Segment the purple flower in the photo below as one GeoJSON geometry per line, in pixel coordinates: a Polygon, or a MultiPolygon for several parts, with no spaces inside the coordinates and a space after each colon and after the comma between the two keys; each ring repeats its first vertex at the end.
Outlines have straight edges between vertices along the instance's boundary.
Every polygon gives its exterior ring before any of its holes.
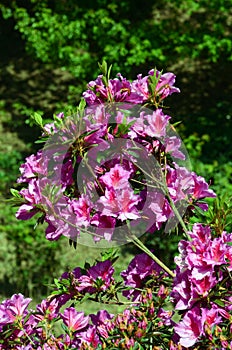
{"type": "Polygon", "coordinates": [[[105,173],[105,174],[101,176],[101,182],[103,182],[108,188],[113,187],[114,189],[118,189],[120,190],[129,186],[130,186],[128,182],[129,179],[131,175],[131,171],[124,169],[124,167],[119,164],[116,164],[115,166],[110,169],[111,170],[105,173]]]}
{"type": "Polygon", "coordinates": [[[99,241],[104,238],[105,239],[108,241],[111,241],[116,223],[116,219],[113,217],[111,217],[106,215],[102,215],[99,213],[95,213],[97,214],[94,214],[91,220],[91,225],[97,226],[96,227],[94,238],[95,243],[96,242],[99,241]]]}
{"type": "MultiPolygon", "coordinates": [[[[172,73],[168,72],[169,73],[165,73],[160,76],[158,83],[156,86],[156,92],[160,97],[162,100],[173,93],[179,93],[180,91],[178,87],[177,89],[174,85],[176,76],[172,73]]],[[[149,73],[149,75],[154,75],[154,70],[150,70],[149,73]]],[[[156,77],[158,77],[160,73],[159,71],[156,71],[156,77]]]]}
{"type": "Polygon", "coordinates": [[[173,322],[171,319],[173,315],[173,311],[168,310],[164,310],[162,307],[158,312],[157,316],[162,320],[159,322],[159,326],[162,326],[163,324],[167,326],[171,326],[173,322]]]}
{"type": "Polygon", "coordinates": [[[135,219],[140,218],[140,215],[136,208],[136,206],[140,200],[139,196],[134,194],[133,191],[128,188],[122,189],[122,191],[117,191],[112,188],[108,190],[106,187],[105,195],[100,197],[98,201],[99,210],[101,211],[102,215],[109,215],[117,218],[123,221],[130,219],[135,219]]]}
{"type": "Polygon", "coordinates": [[[176,276],[174,280],[174,285],[172,289],[171,296],[174,300],[175,304],[175,309],[178,310],[185,310],[190,308],[194,305],[197,300],[199,296],[193,285],[193,283],[191,280],[191,275],[190,271],[186,270],[187,271],[181,272],[177,267],[176,272],[176,276]]]}
{"type": "Polygon", "coordinates": [[[167,115],[163,114],[162,109],[157,109],[150,115],[143,116],[148,123],[148,127],[146,128],[146,132],[148,136],[159,138],[164,137],[166,134],[166,128],[171,117],[167,115]]]}
{"type": "Polygon", "coordinates": [[[130,82],[124,78],[118,72],[118,78],[110,79],[107,86],[105,86],[102,79],[104,77],[100,74],[95,81],[91,81],[88,85],[89,89],[82,94],[88,105],[100,104],[107,102],[121,102],[123,101],[132,103],[136,103],[140,104],[143,100],[136,92],[132,91],[132,86],[130,82]]]}
{"type": "Polygon", "coordinates": [[[75,308],[71,307],[64,309],[64,311],[62,315],[61,313],[61,317],[63,320],[64,324],[68,327],[71,332],[75,332],[83,329],[88,326],[89,318],[87,315],[85,318],[84,313],[85,312],[77,312],[75,308]]]}
{"type": "Polygon", "coordinates": [[[88,226],[90,222],[90,215],[92,207],[92,204],[88,196],[83,194],[83,195],[80,196],[78,200],[72,199],[74,200],[70,201],[70,206],[76,216],[76,225],[79,226],[88,226]]]}
{"type": "Polygon", "coordinates": [[[16,321],[21,319],[26,316],[28,312],[26,310],[29,304],[32,300],[31,298],[25,298],[20,292],[19,294],[15,294],[9,299],[4,300],[0,305],[0,326],[3,326],[10,323],[14,323],[16,321]]]}
{"type": "Polygon", "coordinates": [[[28,185],[28,189],[21,189],[20,193],[27,203],[22,205],[21,205],[16,214],[17,219],[26,220],[27,220],[34,216],[39,210],[36,206],[39,204],[41,204],[42,198],[41,196],[39,183],[37,179],[33,178],[34,179],[31,179],[28,185]]]}
{"type": "Polygon", "coordinates": [[[98,334],[97,336],[97,331],[95,326],[91,325],[90,324],[88,328],[85,332],[81,332],[80,334],[80,338],[82,343],[90,345],[95,348],[97,348],[98,344],[100,344],[101,343],[98,334]]]}
{"type": "Polygon", "coordinates": [[[125,285],[131,287],[133,287],[133,289],[126,291],[123,292],[123,295],[127,297],[128,299],[132,296],[133,296],[133,300],[137,300],[141,297],[140,292],[135,290],[137,288],[141,288],[144,284],[146,277],[153,275],[159,275],[162,270],[147,254],[143,253],[142,253],[133,258],[129,265],[127,269],[121,272],[121,276],[123,277],[125,285]]]}
{"type": "Polygon", "coordinates": [[[79,278],[78,279],[78,285],[77,289],[80,291],[86,290],[89,292],[94,292],[97,290],[106,290],[110,285],[114,279],[113,278],[114,269],[110,260],[105,260],[107,261],[99,262],[95,265],[89,268],[87,272],[87,275],[83,275],[79,278]]]}
{"type": "Polygon", "coordinates": [[[183,318],[174,328],[175,332],[179,335],[180,339],[180,344],[183,346],[188,347],[186,348],[193,346],[199,338],[203,333],[203,329],[204,321],[201,314],[200,313],[199,308],[193,308],[185,314],[183,318]]]}
{"type": "Polygon", "coordinates": [[[95,325],[98,333],[101,337],[106,338],[109,336],[109,331],[113,329],[114,326],[112,320],[114,316],[113,314],[109,314],[106,310],[100,310],[97,314],[97,315],[92,314],[90,315],[93,325],[95,325]]]}
{"type": "MultiPolygon", "coordinates": [[[[155,88],[154,94],[159,97],[160,100],[162,100],[173,93],[179,93],[180,91],[178,87],[177,89],[174,85],[176,76],[172,73],[168,72],[160,75],[160,71],[156,70],[156,78],[160,77],[155,88]]],[[[132,84],[132,90],[138,94],[143,98],[143,102],[149,101],[150,98],[153,97],[150,91],[149,86],[150,82],[149,80],[149,76],[154,76],[154,69],[153,69],[149,71],[148,76],[142,77],[141,73],[137,76],[137,80],[133,81],[132,84]]]]}
{"type": "Polygon", "coordinates": [[[74,168],[73,170],[72,160],[70,159],[64,161],[61,170],[61,177],[60,181],[63,186],[64,187],[71,186],[73,183],[73,176],[74,168]]]}
{"type": "MultiPolygon", "coordinates": [[[[55,125],[55,122],[51,122],[53,123],[48,123],[44,125],[44,129],[48,135],[52,135],[54,133],[58,131],[57,125],[55,125]]],[[[62,120],[64,117],[64,113],[62,112],[58,114],[57,114],[55,118],[58,120],[62,120]]]]}
{"type": "Polygon", "coordinates": [[[38,321],[39,322],[45,319],[50,320],[50,321],[56,317],[57,317],[58,313],[59,305],[58,301],[55,299],[49,301],[45,299],[46,300],[42,300],[41,304],[37,305],[36,308],[37,310],[35,314],[33,315],[34,319],[38,321]]]}
{"type": "Polygon", "coordinates": [[[170,153],[172,156],[172,157],[180,159],[185,160],[185,156],[183,152],[180,151],[181,143],[181,139],[176,136],[170,136],[172,137],[167,137],[165,140],[165,151],[166,153],[170,153]]]}
{"type": "Polygon", "coordinates": [[[46,164],[44,156],[42,159],[42,152],[41,150],[35,155],[33,154],[26,158],[26,162],[25,163],[21,165],[19,169],[21,173],[21,178],[20,176],[17,180],[18,183],[26,182],[30,182],[31,179],[36,177],[38,174],[45,175],[46,175],[47,166],[47,162],[46,164]]]}

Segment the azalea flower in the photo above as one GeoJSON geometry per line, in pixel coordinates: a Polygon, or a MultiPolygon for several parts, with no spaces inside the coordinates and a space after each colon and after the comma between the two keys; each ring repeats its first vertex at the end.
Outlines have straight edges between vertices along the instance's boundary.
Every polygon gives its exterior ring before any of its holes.
{"type": "Polygon", "coordinates": [[[85,328],[86,327],[87,327],[89,321],[89,317],[88,316],[84,316],[84,312],[80,312],[76,311],[76,309],[72,307],[69,307],[64,310],[63,314],[60,315],[64,323],[69,329],[72,332],[76,332],[85,328]]]}
{"type": "Polygon", "coordinates": [[[175,332],[179,335],[180,339],[179,341],[181,345],[188,348],[189,347],[193,346],[199,338],[203,333],[204,328],[203,327],[204,323],[204,319],[203,319],[201,314],[200,313],[199,308],[194,308],[189,311],[188,311],[180,322],[174,326],[175,332]]]}

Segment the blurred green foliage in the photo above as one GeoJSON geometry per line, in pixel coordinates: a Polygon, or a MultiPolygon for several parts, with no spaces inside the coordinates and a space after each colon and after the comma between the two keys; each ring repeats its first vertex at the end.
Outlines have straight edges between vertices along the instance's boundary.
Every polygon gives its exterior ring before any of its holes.
{"type": "MultiPolygon", "coordinates": [[[[134,79],[138,73],[146,74],[149,69],[154,68],[173,71],[177,76],[176,86],[181,87],[181,94],[171,96],[167,102],[171,109],[167,108],[166,112],[174,117],[174,121],[182,121],[178,129],[189,153],[193,169],[208,180],[217,194],[230,194],[232,189],[232,162],[231,131],[232,109],[231,103],[232,89],[231,75],[232,71],[232,0],[226,0],[167,0],[147,0],[145,4],[138,0],[98,0],[92,1],[56,0],[0,0],[0,49],[1,53],[0,70],[0,193],[2,198],[9,197],[9,188],[13,186],[18,175],[18,169],[25,156],[36,151],[39,146],[33,143],[39,134],[39,128],[31,127],[30,114],[34,111],[43,112],[46,119],[70,106],[76,106],[88,81],[95,79],[99,72],[97,63],[104,59],[113,64],[113,75],[119,71],[128,78],[134,79]]],[[[49,280],[49,276],[66,265],[56,254],[62,251],[62,244],[46,242],[42,228],[34,232],[32,223],[15,221],[13,210],[2,200],[0,219],[2,244],[0,256],[3,286],[2,294],[7,293],[10,286],[17,285],[18,290],[27,293],[44,293],[39,285],[40,277],[44,283],[49,280]]],[[[166,237],[161,241],[157,236],[154,240],[159,257],[165,257],[165,262],[171,261],[176,250],[177,240],[166,237]]]]}

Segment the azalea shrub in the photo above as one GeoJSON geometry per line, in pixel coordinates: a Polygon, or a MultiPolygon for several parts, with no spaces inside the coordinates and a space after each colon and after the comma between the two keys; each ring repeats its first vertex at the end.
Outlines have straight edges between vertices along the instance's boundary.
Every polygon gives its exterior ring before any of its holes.
{"type": "Polygon", "coordinates": [[[74,249],[78,243],[107,249],[92,265],[87,264],[65,272],[54,281],[50,295],[32,310],[30,306],[31,299],[18,293],[0,303],[0,324],[1,332],[0,349],[32,350],[37,349],[131,349],[232,349],[232,294],[231,290],[232,250],[232,234],[226,231],[226,217],[232,213],[229,203],[224,211],[211,202],[217,203],[216,195],[204,178],[192,171],[187,152],[176,130],[177,125],[171,124],[171,118],[167,113],[166,99],[171,94],[181,92],[175,85],[175,74],[151,69],[146,76],[139,75],[131,82],[118,73],[115,79],[110,78],[110,68],[104,61],[100,66],[102,73],[96,80],[90,82],[77,109],[73,111],[56,115],[52,123],[44,124],[41,114],[34,114],[34,120],[42,129],[41,150],[27,158],[20,168],[21,175],[17,181],[21,189],[11,189],[18,209],[16,215],[19,220],[27,220],[36,215],[38,224],[46,222],[45,238],[54,241],[65,235],[74,249]],[[178,252],[175,258],[175,269],[171,270],[155,254],[156,246],[146,246],[141,237],[160,235],[160,239],[167,240],[170,234],[179,234],[178,252]],[[116,278],[114,266],[117,262],[117,246],[133,242],[142,252],[134,257],[127,268],[121,272],[121,278],[116,278]],[[104,309],[89,315],[76,310],[75,306],[87,300],[107,304],[124,305],[124,311],[113,315],[104,309]]]}

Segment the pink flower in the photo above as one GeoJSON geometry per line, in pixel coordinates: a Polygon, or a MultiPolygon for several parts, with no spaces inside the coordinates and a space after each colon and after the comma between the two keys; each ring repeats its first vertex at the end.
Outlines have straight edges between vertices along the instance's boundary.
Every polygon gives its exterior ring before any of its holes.
{"type": "Polygon", "coordinates": [[[200,313],[199,308],[194,308],[192,309],[186,313],[182,320],[174,327],[175,332],[180,336],[180,344],[183,346],[188,347],[186,348],[193,346],[199,338],[203,333],[203,329],[204,321],[201,314],[200,313]]]}
{"type": "Polygon", "coordinates": [[[99,209],[103,215],[109,215],[117,218],[123,221],[130,219],[136,219],[140,217],[136,207],[139,201],[139,196],[134,194],[132,190],[126,188],[121,191],[117,191],[112,188],[108,190],[106,187],[105,195],[100,197],[98,201],[99,209]]]}
{"type": "Polygon", "coordinates": [[[216,195],[213,190],[209,189],[209,185],[208,185],[203,177],[199,176],[198,177],[195,173],[191,173],[193,174],[194,185],[193,198],[197,199],[201,199],[207,197],[212,197],[212,198],[216,197],[216,195]]]}
{"type": "Polygon", "coordinates": [[[149,136],[158,138],[163,137],[166,135],[166,128],[171,117],[163,114],[162,109],[156,109],[151,115],[147,115],[144,117],[145,119],[148,123],[148,127],[146,128],[146,132],[149,136]]]}
{"type": "Polygon", "coordinates": [[[144,279],[148,276],[155,274],[155,275],[159,275],[162,270],[147,254],[143,253],[136,256],[132,260],[129,265],[127,269],[121,272],[121,276],[123,277],[125,285],[128,286],[133,287],[133,289],[127,291],[123,291],[123,295],[129,298],[133,295],[133,300],[136,300],[140,298],[140,292],[135,290],[134,289],[135,288],[142,288],[144,281],[144,279]]]}
{"type": "MultiPolygon", "coordinates": [[[[168,72],[168,73],[161,74],[161,75],[156,85],[154,94],[159,97],[160,100],[162,100],[173,93],[179,93],[180,91],[178,87],[177,89],[174,85],[176,76],[172,73],[168,72]]],[[[137,93],[142,97],[143,97],[143,102],[147,101],[152,97],[151,93],[149,89],[149,75],[154,77],[154,69],[153,69],[149,71],[148,76],[142,77],[141,73],[137,76],[137,80],[133,81],[132,83],[132,87],[133,91],[137,93]]],[[[156,70],[156,79],[160,75],[160,71],[156,70]]]]}
{"type": "Polygon", "coordinates": [[[118,72],[118,78],[108,80],[108,86],[105,86],[102,79],[104,77],[100,74],[95,81],[91,81],[88,85],[89,89],[83,93],[83,96],[86,101],[88,105],[100,104],[106,102],[121,102],[123,101],[133,103],[142,103],[142,97],[132,90],[132,87],[130,82],[124,78],[118,72]]]}
{"type": "Polygon", "coordinates": [[[204,321],[204,325],[206,328],[206,326],[211,328],[218,324],[222,322],[222,320],[221,316],[217,315],[219,314],[218,308],[214,306],[213,307],[209,309],[203,308],[201,310],[202,314],[202,318],[206,321],[204,321]]]}
{"type": "Polygon", "coordinates": [[[185,156],[183,152],[180,151],[180,148],[182,144],[181,141],[181,139],[176,136],[170,136],[165,139],[165,151],[166,153],[170,153],[172,156],[172,157],[180,159],[185,160],[185,156]]]}
{"type": "Polygon", "coordinates": [[[88,226],[90,222],[90,215],[92,207],[92,204],[88,196],[83,194],[83,195],[80,196],[78,200],[73,199],[75,200],[70,201],[70,206],[76,216],[76,224],[79,226],[88,226]]]}
{"type": "Polygon", "coordinates": [[[87,315],[85,318],[84,313],[85,312],[77,312],[75,308],[71,307],[64,309],[64,311],[62,315],[61,313],[61,318],[62,318],[65,325],[69,328],[71,332],[75,332],[87,327],[89,321],[89,317],[87,315]]]}
{"type": "Polygon", "coordinates": [[[169,217],[171,213],[171,208],[168,202],[163,193],[157,191],[156,193],[155,190],[152,194],[152,200],[150,205],[148,206],[155,215],[155,219],[154,220],[156,224],[157,228],[160,228],[162,223],[163,223],[168,220],[169,217]]]}
{"type": "Polygon", "coordinates": [[[42,199],[40,191],[39,181],[37,179],[33,178],[34,179],[31,179],[28,185],[28,189],[21,189],[20,193],[25,199],[27,203],[22,205],[21,205],[16,214],[17,219],[26,220],[27,220],[34,216],[39,210],[36,206],[36,205],[41,204],[42,199]]]}
{"type": "MultiPolygon", "coordinates": [[[[210,275],[205,276],[199,280],[192,280],[195,282],[193,286],[193,287],[198,294],[200,296],[204,298],[205,297],[207,297],[212,288],[217,284],[218,281],[212,274],[210,275]]],[[[193,271],[193,275],[194,277],[194,273],[193,271]]]]}
{"type": "Polygon", "coordinates": [[[84,343],[88,343],[86,344],[93,346],[91,347],[97,348],[98,344],[100,344],[101,343],[96,331],[96,327],[92,325],[90,325],[86,331],[80,333],[81,342],[84,343]]]}
{"type": "Polygon", "coordinates": [[[101,176],[101,180],[108,188],[112,187],[115,189],[122,189],[127,187],[130,186],[128,182],[129,179],[131,175],[131,171],[125,170],[124,167],[119,164],[116,164],[115,166],[110,169],[110,171],[101,176]]]}
{"type": "Polygon", "coordinates": [[[192,240],[195,240],[196,238],[198,246],[203,245],[203,248],[205,244],[208,245],[212,237],[211,236],[211,231],[209,226],[203,226],[202,224],[196,223],[193,226],[192,230],[189,234],[192,240]]]}
{"type": "Polygon", "coordinates": [[[194,183],[192,176],[192,175],[186,168],[182,167],[178,167],[177,164],[175,168],[167,167],[167,172],[166,181],[170,195],[174,201],[185,200],[187,200],[188,196],[192,194],[194,183]]]}
{"type": "Polygon", "coordinates": [[[143,99],[143,102],[149,99],[150,95],[150,92],[148,86],[148,76],[142,77],[142,74],[138,74],[137,76],[137,80],[134,80],[132,83],[132,87],[133,91],[137,92],[143,99]]]}
{"type": "Polygon", "coordinates": [[[106,290],[110,285],[114,279],[113,278],[114,269],[110,260],[105,260],[107,261],[99,262],[95,265],[89,268],[87,272],[87,275],[83,275],[79,278],[78,279],[79,284],[77,288],[80,291],[86,290],[89,292],[94,292],[97,290],[106,290]]]}
{"type": "Polygon", "coordinates": [[[20,292],[19,294],[15,294],[9,299],[3,301],[0,305],[0,326],[3,326],[7,324],[12,323],[26,316],[28,312],[26,310],[29,304],[32,300],[31,298],[25,298],[20,292]]]}
{"type": "MultiPolygon", "coordinates": [[[[176,76],[172,73],[168,72],[161,75],[157,85],[156,88],[156,92],[160,97],[162,100],[173,93],[179,93],[180,91],[180,89],[175,87],[174,85],[176,76]]],[[[149,73],[149,75],[154,75],[154,70],[150,70],[149,73]]],[[[159,71],[156,71],[156,74],[157,78],[160,73],[159,71]]]]}
{"type": "Polygon", "coordinates": [[[42,158],[42,152],[41,150],[35,155],[33,154],[26,158],[26,162],[25,163],[21,165],[19,169],[21,173],[21,175],[17,180],[18,183],[26,182],[30,182],[31,179],[35,177],[39,174],[46,175],[47,165],[45,162],[45,157],[42,158]]]}

